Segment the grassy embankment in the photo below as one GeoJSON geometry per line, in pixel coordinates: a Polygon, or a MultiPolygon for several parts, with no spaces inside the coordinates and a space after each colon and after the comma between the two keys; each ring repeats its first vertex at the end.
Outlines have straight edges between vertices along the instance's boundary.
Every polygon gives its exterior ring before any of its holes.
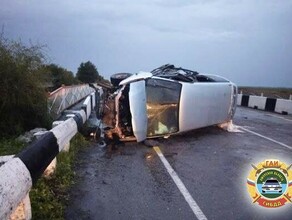
{"type": "Polygon", "coordinates": [[[271,98],[278,98],[289,99],[290,95],[292,95],[292,88],[277,88],[259,87],[239,87],[238,90],[240,94],[241,90],[243,94],[252,95],[256,95],[261,96],[262,92],[263,94],[263,96],[271,98]]]}
{"type": "MultiPolygon", "coordinates": [[[[57,157],[57,168],[55,173],[51,179],[40,178],[37,183],[32,189],[30,193],[30,198],[31,202],[33,219],[64,219],[64,211],[66,206],[68,202],[68,190],[70,186],[74,183],[74,176],[73,165],[78,151],[82,148],[88,145],[88,143],[81,134],[77,134],[70,142],[70,151],[66,153],[60,153],[57,157]]],[[[25,146],[25,144],[15,140],[16,139],[2,139],[0,142],[0,155],[7,155],[16,154],[20,152],[25,146]]]]}

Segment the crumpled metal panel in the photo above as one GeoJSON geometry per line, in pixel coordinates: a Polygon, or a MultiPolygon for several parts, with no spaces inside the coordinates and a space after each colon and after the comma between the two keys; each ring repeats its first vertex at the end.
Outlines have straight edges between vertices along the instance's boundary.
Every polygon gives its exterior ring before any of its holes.
{"type": "Polygon", "coordinates": [[[146,101],[146,97],[145,82],[146,81],[142,80],[140,81],[130,83],[129,100],[130,106],[130,110],[132,117],[132,127],[135,138],[136,137],[138,143],[146,139],[147,129],[147,122],[146,101]]]}
{"type": "Polygon", "coordinates": [[[57,119],[63,111],[81,100],[92,93],[96,91],[87,84],[82,84],[84,85],[67,86],[63,86],[49,94],[48,101],[48,107],[49,113],[53,119],[57,119]]]}

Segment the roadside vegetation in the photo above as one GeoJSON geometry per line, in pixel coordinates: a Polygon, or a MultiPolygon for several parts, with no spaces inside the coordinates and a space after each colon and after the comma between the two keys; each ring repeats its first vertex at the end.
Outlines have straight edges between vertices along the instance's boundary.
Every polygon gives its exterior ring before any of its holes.
{"type": "Polygon", "coordinates": [[[0,139],[0,156],[3,155],[14,155],[18,153],[23,149],[25,148],[26,144],[23,142],[17,140],[13,138],[4,138],[0,139]]]}
{"type": "MultiPolygon", "coordinates": [[[[47,104],[47,94],[63,85],[69,85],[85,83],[94,83],[98,81],[107,81],[98,72],[96,67],[90,61],[80,64],[77,76],[72,72],[56,64],[48,63],[44,51],[45,47],[40,45],[26,45],[20,41],[15,41],[7,39],[0,32],[0,136],[0,156],[17,154],[28,145],[15,138],[21,134],[37,127],[51,129],[52,121],[48,113],[47,104]]],[[[33,215],[33,219],[63,219],[65,207],[68,202],[68,189],[74,181],[73,165],[77,152],[88,143],[81,134],[77,134],[71,141],[70,151],[66,153],[60,153],[57,157],[57,170],[50,180],[40,178],[36,185],[32,188],[30,195],[33,215]]]]}
{"type": "Polygon", "coordinates": [[[263,96],[271,98],[278,98],[289,99],[290,95],[292,95],[292,88],[278,88],[260,87],[239,87],[238,90],[240,94],[241,90],[243,94],[261,96],[262,93],[263,95],[263,96]]]}
{"type": "Polygon", "coordinates": [[[6,39],[0,32],[0,122],[0,140],[4,137],[14,137],[24,132],[37,127],[41,127],[50,128],[52,122],[47,110],[47,98],[48,92],[52,91],[63,85],[70,85],[84,83],[92,83],[100,81],[106,81],[99,73],[94,64],[89,61],[80,64],[75,78],[73,73],[62,67],[55,64],[48,63],[44,52],[45,47],[40,45],[31,45],[27,46],[20,41],[14,41],[6,39]]]}
{"type": "Polygon", "coordinates": [[[44,79],[42,73],[42,64],[46,61],[42,53],[42,46],[34,46],[26,47],[20,42],[12,42],[0,36],[0,118],[0,128],[1,136],[12,136],[39,126],[48,127],[49,125],[49,117],[47,111],[46,93],[43,87],[44,79]]]}

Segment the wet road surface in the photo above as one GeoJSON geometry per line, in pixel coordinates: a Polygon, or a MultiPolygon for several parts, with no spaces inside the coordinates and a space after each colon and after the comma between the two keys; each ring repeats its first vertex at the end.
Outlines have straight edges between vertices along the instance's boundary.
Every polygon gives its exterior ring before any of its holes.
{"type": "MultiPolygon", "coordinates": [[[[166,159],[204,215],[208,219],[292,219],[292,203],[277,209],[271,209],[263,208],[252,202],[247,191],[246,179],[251,169],[251,163],[256,164],[266,159],[276,158],[289,164],[292,164],[292,149],[286,147],[246,131],[233,133],[228,132],[214,126],[186,133],[182,135],[157,140],[159,148],[166,159]]],[[[81,152],[76,163],[76,184],[71,188],[70,195],[71,201],[66,211],[66,219],[200,219],[192,209],[167,170],[165,165],[161,160],[153,148],[132,142],[119,147],[111,152],[95,143],[81,152]]],[[[292,117],[244,108],[238,108],[234,120],[235,124],[288,146],[292,146],[292,117]]]]}

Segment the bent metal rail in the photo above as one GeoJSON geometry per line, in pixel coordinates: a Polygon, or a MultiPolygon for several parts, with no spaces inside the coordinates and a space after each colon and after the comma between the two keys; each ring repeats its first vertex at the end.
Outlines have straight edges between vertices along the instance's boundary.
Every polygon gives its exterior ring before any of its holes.
{"type": "Polygon", "coordinates": [[[60,115],[64,110],[78,102],[93,92],[94,92],[94,89],[87,84],[82,84],[84,85],[64,86],[61,87],[49,94],[48,99],[48,107],[49,113],[52,117],[54,119],[58,118],[60,115]]]}
{"type": "MultiPolygon", "coordinates": [[[[33,184],[35,184],[39,177],[40,177],[51,162],[64,148],[70,141],[73,137],[82,127],[85,122],[89,117],[96,104],[95,96],[95,92],[93,92],[84,100],[83,105],[79,111],[66,111],[66,120],[61,122],[55,127],[41,136],[41,137],[31,144],[25,149],[13,157],[7,157],[8,159],[0,168],[0,219],[9,219],[10,216],[17,207],[27,196],[33,184]]],[[[30,219],[31,215],[27,218],[30,219]]]]}

